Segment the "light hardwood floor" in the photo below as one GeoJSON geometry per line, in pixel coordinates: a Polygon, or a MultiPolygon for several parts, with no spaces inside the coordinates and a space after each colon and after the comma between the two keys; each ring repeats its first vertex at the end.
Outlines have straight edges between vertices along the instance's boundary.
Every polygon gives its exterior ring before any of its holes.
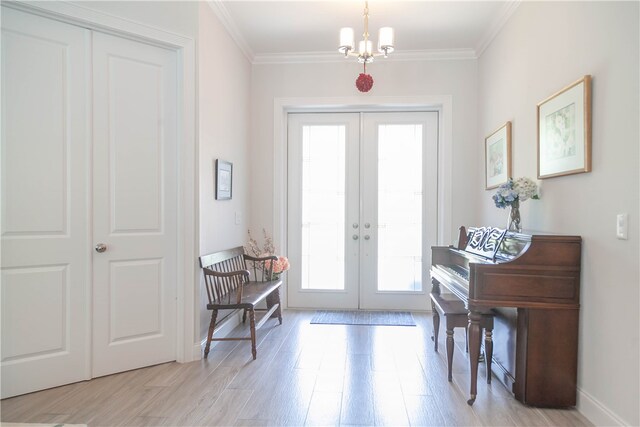
{"type": "MultiPolygon", "coordinates": [[[[591,424],[575,410],[558,410],[531,408],[518,403],[495,378],[491,387],[484,382],[484,364],[481,365],[478,397],[473,407],[466,405],[468,385],[468,366],[463,341],[456,344],[453,383],[447,383],[445,345],[441,342],[439,353],[433,352],[431,315],[427,313],[414,314],[418,327],[315,325],[309,323],[314,312],[286,310],[283,316],[283,326],[278,326],[277,321],[269,320],[258,333],[258,359],[252,362],[249,342],[223,342],[214,347],[208,359],[186,364],[170,363],[109,376],[4,400],[1,404],[1,420],[7,422],[52,423],[83,423],[91,426],[112,425],[148,426],[163,425],[199,426],[204,425],[232,426],[299,425],[385,425],[458,426],[479,425],[502,426],[587,426],[591,424]]],[[[246,334],[246,328],[239,327],[233,333],[246,334]]]]}

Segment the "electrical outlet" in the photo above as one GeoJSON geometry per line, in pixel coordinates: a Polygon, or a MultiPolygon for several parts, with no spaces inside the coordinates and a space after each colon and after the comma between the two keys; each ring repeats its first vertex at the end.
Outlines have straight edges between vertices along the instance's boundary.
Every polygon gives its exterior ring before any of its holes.
{"type": "Polygon", "coordinates": [[[628,240],[628,213],[617,214],[616,229],[616,234],[618,239],[628,240]]]}

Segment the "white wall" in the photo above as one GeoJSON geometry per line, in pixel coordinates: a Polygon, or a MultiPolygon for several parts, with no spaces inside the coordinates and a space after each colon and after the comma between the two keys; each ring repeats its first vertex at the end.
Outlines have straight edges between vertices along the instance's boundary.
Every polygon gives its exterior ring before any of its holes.
{"type": "MultiPolygon", "coordinates": [[[[199,5],[198,35],[199,105],[199,141],[200,177],[199,184],[200,206],[200,255],[243,245],[246,239],[250,186],[249,178],[250,162],[248,153],[250,120],[250,64],[228,34],[208,4],[202,1],[199,5]],[[214,177],[215,162],[217,158],[233,162],[232,200],[215,201],[214,177]],[[241,215],[240,223],[236,225],[235,218],[236,212],[241,215]]],[[[198,339],[206,337],[211,313],[206,308],[207,298],[205,288],[200,285],[200,323],[198,339]]]]}
{"type": "MultiPolygon", "coordinates": [[[[507,120],[513,121],[513,175],[536,178],[536,104],[586,74],[593,75],[593,171],[589,173],[541,180],[542,200],[527,201],[521,210],[524,227],[540,231],[581,235],[583,241],[578,385],[580,389],[579,410],[597,424],[622,423],[639,426],[638,402],[639,396],[639,254],[639,66],[639,4],[635,2],[523,2],[519,8],[479,60],[479,141],[507,120]],[[629,212],[629,240],[617,240],[615,236],[616,213],[629,212]]],[[[505,226],[507,212],[492,205],[492,191],[484,191],[483,158],[478,158],[478,173],[473,189],[480,194],[477,223],[499,226],[505,226]]]]}
{"type": "Polygon", "coordinates": [[[251,129],[252,149],[252,202],[251,229],[259,232],[263,227],[271,234],[274,228],[273,208],[274,146],[274,98],[319,98],[354,97],[359,98],[392,96],[397,97],[452,95],[453,110],[453,133],[452,138],[454,163],[453,178],[452,224],[456,232],[459,225],[471,223],[475,193],[464,191],[470,180],[475,178],[477,165],[474,156],[479,154],[480,146],[477,141],[476,115],[477,105],[477,60],[416,61],[412,62],[380,60],[367,67],[367,71],[374,77],[374,87],[368,94],[362,94],[355,88],[355,80],[363,67],[354,60],[332,63],[304,64],[266,64],[253,66],[252,81],[252,125],[251,129]]]}

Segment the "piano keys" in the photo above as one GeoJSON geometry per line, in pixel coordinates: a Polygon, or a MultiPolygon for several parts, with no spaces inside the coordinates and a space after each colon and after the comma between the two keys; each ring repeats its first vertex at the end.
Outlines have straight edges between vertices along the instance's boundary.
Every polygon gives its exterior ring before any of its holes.
{"type": "MultiPolygon", "coordinates": [[[[431,273],[434,285],[441,285],[466,303],[469,314],[469,351],[471,384],[468,403],[472,405],[477,395],[477,377],[480,348],[480,319],[482,314],[491,311],[497,316],[496,327],[511,329],[506,331],[494,330],[494,338],[515,336],[515,365],[508,363],[509,355],[494,361],[497,376],[510,387],[517,400],[532,406],[557,407],[575,406],[576,400],[581,241],[580,236],[569,236],[516,233],[489,227],[470,228],[468,233],[462,226],[457,247],[433,247],[431,273]],[[509,320],[509,311],[515,314],[509,320]],[[508,313],[501,321],[502,313],[508,313]]],[[[494,340],[497,348],[503,344],[494,340]]]]}

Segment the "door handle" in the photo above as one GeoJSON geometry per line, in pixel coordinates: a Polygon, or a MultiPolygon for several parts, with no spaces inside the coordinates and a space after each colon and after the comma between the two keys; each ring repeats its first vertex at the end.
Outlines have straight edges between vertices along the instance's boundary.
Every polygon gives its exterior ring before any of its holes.
{"type": "Polygon", "coordinates": [[[103,243],[98,243],[95,247],[95,251],[99,253],[102,253],[106,251],[107,249],[107,245],[103,243]]]}

